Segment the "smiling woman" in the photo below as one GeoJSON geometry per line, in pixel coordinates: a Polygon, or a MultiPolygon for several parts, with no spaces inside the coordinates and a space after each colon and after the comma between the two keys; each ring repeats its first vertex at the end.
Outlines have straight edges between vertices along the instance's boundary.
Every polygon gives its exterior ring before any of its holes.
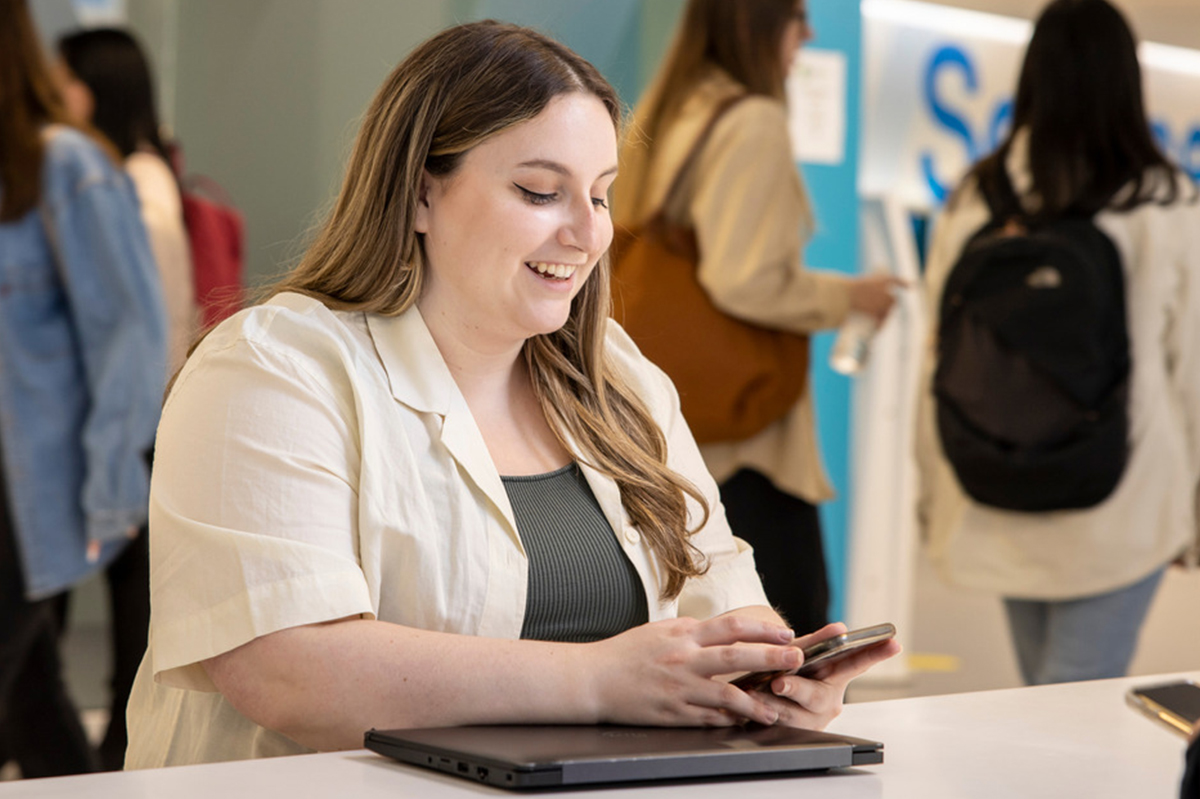
{"type": "Polygon", "coordinates": [[[418,47],[387,79],[367,111],[335,209],[302,261],[265,302],[224,321],[191,354],[168,396],[159,433],[151,507],[153,613],[150,645],[130,702],[130,768],[358,747],[367,728],[496,723],[605,721],[657,725],[764,723],[822,726],[838,713],[847,681],[893,650],[884,649],[828,669],[816,679],[781,678],[770,692],[748,694],[717,678],[731,672],[793,668],[802,645],[841,632],[836,626],[797,640],[765,602],[749,548],[731,534],[671,385],[608,317],[607,247],[613,234],[605,197],[616,172],[619,100],[592,66],[558,43],[527,29],[486,21],[449,29],[418,47]]]}
{"type": "Polygon", "coordinates": [[[574,297],[580,292],[613,237],[605,196],[617,170],[616,131],[605,106],[596,96],[573,93],[554,98],[536,118],[497,134],[471,150],[454,173],[443,177],[428,175],[422,182],[414,229],[423,236],[425,255],[431,265],[426,286],[418,304],[441,350],[456,346],[491,352],[506,345],[514,357],[530,336],[554,333],[566,323],[574,297]],[[469,227],[476,235],[461,235],[469,227]]]}

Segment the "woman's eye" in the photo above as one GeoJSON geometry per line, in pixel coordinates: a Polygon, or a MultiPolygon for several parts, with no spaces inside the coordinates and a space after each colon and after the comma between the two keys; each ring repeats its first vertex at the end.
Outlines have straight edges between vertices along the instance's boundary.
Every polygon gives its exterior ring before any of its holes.
{"type": "Polygon", "coordinates": [[[605,198],[592,198],[592,200],[594,207],[606,209],[609,207],[605,198]]]}
{"type": "Polygon", "coordinates": [[[557,197],[557,193],[542,193],[534,192],[518,184],[514,184],[523,194],[527,201],[535,205],[542,205],[550,203],[557,197]]]}

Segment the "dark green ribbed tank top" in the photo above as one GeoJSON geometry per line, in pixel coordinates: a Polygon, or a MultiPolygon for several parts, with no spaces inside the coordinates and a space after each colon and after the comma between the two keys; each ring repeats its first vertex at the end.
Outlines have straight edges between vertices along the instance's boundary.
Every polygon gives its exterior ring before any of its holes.
{"type": "Polygon", "coordinates": [[[574,463],[555,471],[539,475],[502,477],[529,562],[527,602],[521,637],[528,639],[583,643],[610,637],[648,620],[647,600],[639,575],[619,544],[580,469],[574,463]]]}

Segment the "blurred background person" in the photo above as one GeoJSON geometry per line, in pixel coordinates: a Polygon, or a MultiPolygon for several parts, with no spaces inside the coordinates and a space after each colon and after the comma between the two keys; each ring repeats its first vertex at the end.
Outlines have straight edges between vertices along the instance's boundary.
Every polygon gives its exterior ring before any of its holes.
{"type": "MultiPolygon", "coordinates": [[[[884,276],[853,277],[807,270],[803,263],[803,249],[815,226],[812,209],[795,163],[788,131],[785,80],[800,47],[813,37],[804,0],[690,0],[672,46],[635,113],[631,132],[622,148],[621,172],[614,189],[614,222],[631,228],[657,214],[694,144],[716,112],[731,98],[748,94],[716,122],[680,192],[664,210],[670,220],[695,228],[699,253],[697,280],[720,312],[756,325],[802,335],[839,326],[853,309],[882,322],[891,309],[897,280],[884,276]]],[[[833,497],[818,450],[812,397],[807,385],[792,409],[749,439],[705,444],[701,449],[706,463],[720,485],[720,496],[735,535],[751,543],[769,600],[797,630],[818,630],[828,619],[829,591],[817,504],[833,497]]]]}
{"type": "Polygon", "coordinates": [[[8,749],[26,778],[91,771],[94,763],[74,707],[62,684],[53,601],[58,594],[116,559],[147,519],[148,465],[164,385],[165,333],[159,283],[131,184],[103,135],[70,125],[46,65],[24,0],[0,0],[0,456],[0,663],[0,713],[8,749]]]}
{"type": "MultiPolygon", "coordinates": [[[[135,38],[124,30],[105,28],[76,32],[59,39],[53,69],[70,120],[78,126],[93,126],[115,145],[132,180],[159,275],[167,318],[168,349],[167,374],[172,374],[182,365],[188,346],[198,330],[199,314],[194,295],[192,265],[179,188],[168,162],[169,155],[161,137],[152,79],[146,57],[135,38]]],[[[123,554],[105,570],[109,592],[113,655],[110,718],[100,749],[101,765],[107,770],[119,770],[123,765],[126,740],[125,709],[132,683],[145,648],[149,619],[149,570],[147,533],[144,527],[123,554]]]]}
{"type": "Polygon", "coordinates": [[[1126,674],[1142,623],[1166,567],[1196,543],[1197,454],[1200,450],[1200,209],[1192,182],[1163,156],[1154,141],[1143,104],[1141,75],[1133,33],[1117,9],[1105,0],[1055,0],[1038,17],[1017,85],[1012,131],[994,153],[974,166],[952,197],[936,229],[926,273],[929,309],[939,309],[947,277],[969,240],[993,218],[983,190],[994,196],[1011,185],[1023,219],[1036,224],[1071,217],[1089,219],[1114,243],[1122,265],[1130,368],[1127,460],[1113,493],[1092,507],[1041,512],[1003,510],[968,498],[947,460],[934,416],[933,378],[938,365],[937,319],[929,334],[918,427],[918,458],[922,482],[920,513],[933,563],[950,584],[996,592],[1003,598],[1023,680],[1032,684],[1117,677],[1126,674]]]}
{"type": "Polygon", "coordinates": [[[116,146],[133,181],[141,208],[141,213],[160,275],[168,323],[168,374],[173,374],[182,364],[188,347],[198,331],[199,315],[195,299],[192,265],[179,188],[170,165],[170,158],[156,110],[154,82],[144,51],[132,34],[118,28],[88,29],[62,37],[57,43],[57,57],[52,66],[68,114],[76,125],[93,125],[116,146]]]}

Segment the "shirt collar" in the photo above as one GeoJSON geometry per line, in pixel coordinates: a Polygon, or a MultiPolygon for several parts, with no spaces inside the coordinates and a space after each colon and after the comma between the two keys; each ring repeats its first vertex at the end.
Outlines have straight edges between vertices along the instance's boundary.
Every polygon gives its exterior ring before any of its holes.
{"type": "Polygon", "coordinates": [[[456,384],[419,311],[415,305],[397,316],[367,315],[367,324],[377,352],[386,372],[393,398],[417,411],[447,415],[458,393],[456,384]]]}
{"type": "MultiPolygon", "coordinates": [[[[472,416],[418,308],[414,306],[397,316],[367,315],[367,323],[377,351],[386,372],[393,398],[417,411],[438,414],[443,417],[441,439],[467,473],[499,509],[521,547],[514,516],[505,490],[472,416]]],[[[621,530],[626,521],[618,487],[613,481],[580,460],[580,466],[606,518],[614,530],[621,530]]],[[[573,454],[580,451],[568,433],[567,447],[573,454]]]]}
{"type": "Polygon", "coordinates": [[[440,440],[470,478],[499,510],[518,549],[523,550],[508,495],[488,451],[486,443],[451,373],[416,305],[396,316],[367,315],[367,323],[378,354],[386,372],[393,398],[420,413],[432,413],[441,416],[440,440]]]}

